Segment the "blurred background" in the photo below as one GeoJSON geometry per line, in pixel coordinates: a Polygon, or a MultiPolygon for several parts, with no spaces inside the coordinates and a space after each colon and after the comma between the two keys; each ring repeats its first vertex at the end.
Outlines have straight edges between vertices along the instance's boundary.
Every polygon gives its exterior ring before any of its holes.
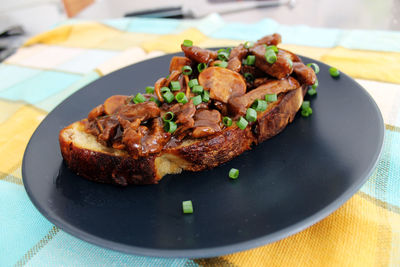
{"type": "Polygon", "coordinates": [[[29,37],[49,29],[67,19],[96,20],[134,16],[181,18],[189,19],[202,17],[212,13],[219,13],[225,21],[232,21],[250,23],[266,18],[274,19],[279,23],[288,25],[301,24],[318,27],[350,29],[400,30],[400,0],[337,0],[333,1],[303,0],[273,0],[251,1],[217,0],[200,0],[196,1],[174,0],[169,1],[157,0],[139,1],[117,0],[2,0],[0,7],[0,50],[3,58],[12,52],[29,37]]]}

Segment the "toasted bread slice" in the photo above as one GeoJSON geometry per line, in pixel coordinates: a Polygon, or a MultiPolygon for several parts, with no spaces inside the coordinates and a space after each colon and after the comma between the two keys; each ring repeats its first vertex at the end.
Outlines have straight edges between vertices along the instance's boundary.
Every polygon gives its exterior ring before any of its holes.
{"type": "Polygon", "coordinates": [[[252,127],[248,127],[243,130],[239,128],[235,124],[213,135],[203,138],[195,139],[187,138],[179,145],[163,149],[160,153],[135,159],[125,151],[108,147],[98,143],[96,137],[85,132],[84,121],[78,121],[63,129],[60,133],[59,138],[62,155],[69,168],[78,174],[90,180],[98,182],[122,185],[135,184],[156,184],[165,175],[179,173],[183,170],[196,171],[213,168],[233,158],[250,149],[253,144],[257,144],[278,134],[293,120],[302,103],[306,87],[304,86],[280,95],[277,101],[269,105],[267,109],[259,115],[257,120],[252,127]]]}

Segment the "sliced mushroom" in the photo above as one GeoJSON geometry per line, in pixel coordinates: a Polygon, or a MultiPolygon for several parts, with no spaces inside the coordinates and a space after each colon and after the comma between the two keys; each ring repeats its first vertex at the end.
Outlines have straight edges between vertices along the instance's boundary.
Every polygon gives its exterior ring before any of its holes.
{"type": "Polygon", "coordinates": [[[227,103],[230,98],[233,97],[244,95],[246,91],[246,85],[245,81],[241,75],[231,70],[219,67],[209,67],[199,74],[199,83],[203,86],[204,90],[210,90],[210,98],[215,99],[224,103],[227,103]]]}
{"type": "Polygon", "coordinates": [[[234,48],[233,48],[229,56],[229,59],[237,58],[241,61],[247,54],[248,53],[248,49],[245,48],[243,44],[241,44],[234,48]]]}
{"type": "Polygon", "coordinates": [[[210,110],[202,109],[197,111],[194,117],[195,121],[194,126],[195,127],[192,133],[192,137],[199,138],[214,134],[215,133],[221,131],[220,123],[221,121],[221,114],[216,110],[210,110]]]}
{"type": "Polygon", "coordinates": [[[157,80],[154,87],[155,93],[159,100],[159,101],[163,102],[164,100],[161,93],[161,88],[166,84],[167,80],[166,78],[161,78],[157,80]]]}
{"type": "Polygon", "coordinates": [[[294,62],[293,65],[293,71],[296,76],[296,77],[300,82],[300,83],[308,85],[313,85],[317,79],[315,73],[312,68],[305,65],[301,62],[294,62]]]}
{"type": "Polygon", "coordinates": [[[265,55],[266,49],[264,45],[259,45],[252,48],[251,51],[256,57],[255,66],[266,73],[278,79],[284,78],[291,74],[293,69],[292,67],[292,63],[287,56],[287,53],[281,50],[277,53],[277,61],[271,64],[266,61],[265,55]]]}
{"type": "Polygon", "coordinates": [[[105,114],[104,111],[104,105],[102,104],[100,105],[99,105],[90,111],[88,115],[88,120],[90,121],[96,118],[105,114]]]}
{"type": "Polygon", "coordinates": [[[256,45],[264,44],[269,45],[275,45],[275,46],[281,43],[281,35],[276,33],[273,33],[275,34],[265,36],[257,41],[255,44],[256,45]]]}
{"type": "Polygon", "coordinates": [[[190,66],[192,62],[191,61],[189,58],[185,57],[174,56],[171,60],[169,68],[169,72],[171,73],[174,71],[182,71],[182,67],[186,65],[188,65],[190,66]]]}
{"type": "Polygon", "coordinates": [[[104,113],[108,115],[114,114],[116,112],[123,106],[127,104],[128,101],[127,101],[129,97],[124,95],[114,95],[110,97],[104,102],[104,113]]]}
{"type": "Polygon", "coordinates": [[[229,69],[236,72],[240,72],[242,65],[241,60],[237,57],[233,57],[235,58],[229,59],[227,69],[229,69]]]}
{"type": "Polygon", "coordinates": [[[196,46],[192,46],[188,47],[181,45],[181,48],[185,55],[185,56],[194,61],[200,63],[208,63],[211,61],[215,60],[217,57],[217,52],[201,48],[196,46]]]}
{"type": "Polygon", "coordinates": [[[286,92],[298,88],[300,85],[297,80],[289,76],[288,78],[280,80],[271,80],[242,96],[229,99],[228,107],[231,113],[235,115],[244,115],[248,107],[253,104],[256,99],[263,99],[266,94],[277,94],[286,92]]]}

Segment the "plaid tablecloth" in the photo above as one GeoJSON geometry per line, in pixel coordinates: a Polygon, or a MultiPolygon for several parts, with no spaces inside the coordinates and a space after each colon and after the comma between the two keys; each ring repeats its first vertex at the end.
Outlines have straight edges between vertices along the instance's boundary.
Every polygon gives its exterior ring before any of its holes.
{"type": "Polygon", "coordinates": [[[61,265],[66,266],[200,266],[205,265],[228,266],[400,266],[400,32],[332,29],[281,25],[268,18],[254,24],[226,23],[216,14],[197,21],[134,18],[109,20],[97,22],[71,20],[31,39],[14,55],[0,65],[0,266],[22,265],[33,266],[61,265]],[[183,39],[192,39],[196,45],[207,47],[235,45],[245,40],[253,40],[275,32],[281,33],[283,37],[283,47],[334,66],[350,75],[366,88],[380,107],[386,126],[384,149],[376,170],[359,192],[333,214],[308,229],[283,240],[251,250],[210,259],[169,259],[135,256],[104,249],[80,240],[67,234],[46,220],[34,207],[28,198],[21,181],[21,163],[24,150],[35,128],[53,108],[72,93],[98,78],[124,66],[156,56],[177,51],[183,39]]]}

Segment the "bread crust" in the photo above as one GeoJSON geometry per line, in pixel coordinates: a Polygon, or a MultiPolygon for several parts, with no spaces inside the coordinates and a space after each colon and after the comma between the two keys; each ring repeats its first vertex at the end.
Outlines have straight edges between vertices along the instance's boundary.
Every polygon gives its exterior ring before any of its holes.
{"type": "Polygon", "coordinates": [[[183,170],[196,171],[213,168],[233,158],[250,149],[252,145],[260,143],[280,133],[294,118],[301,105],[306,88],[303,86],[281,95],[278,100],[269,106],[267,110],[260,114],[257,121],[253,125],[242,130],[235,125],[231,126],[216,134],[205,138],[197,139],[190,139],[175,147],[163,149],[160,153],[135,159],[126,152],[109,148],[96,143],[96,150],[76,140],[76,135],[83,135],[92,142],[96,142],[94,137],[84,132],[84,125],[83,121],[76,122],[63,129],[59,136],[60,146],[62,155],[69,168],[78,174],[90,180],[103,183],[108,183],[125,186],[129,184],[156,184],[165,174],[179,173],[183,170]]]}

